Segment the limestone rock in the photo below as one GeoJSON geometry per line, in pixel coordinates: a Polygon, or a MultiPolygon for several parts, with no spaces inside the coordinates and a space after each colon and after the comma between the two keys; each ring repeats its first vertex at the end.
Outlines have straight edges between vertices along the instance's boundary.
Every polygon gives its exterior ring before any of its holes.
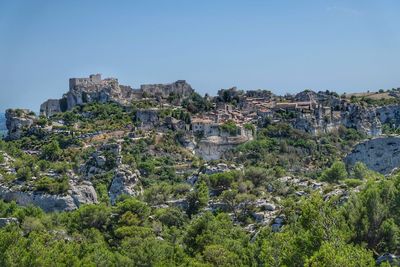
{"type": "Polygon", "coordinates": [[[252,136],[238,135],[240,136],[224,136],[226,137],[218,136],[211,136],[200,140],[196,149],[195,148],[195,153],[201,157],[205,160],[215,160],[220,159],[225,152],[231,149],[240,144],[253,139],[252,136]]]}
{"type": "Polygon", "coordinates": [[[114,78],[102,79],[100,74],[93,74],[86,78],[71,78],[69,82],[69,91],[60,99],[50,99],[43,103],[40,108],[40,113],[45,116],[51,116],[56,113],[71,110],[73,107],[87,103],[100,102],[98,103],[115,102],[124,105],[128,104],[133,99],[135,92],[131,87],[120,85],[117,79],[114,78]]]}
{"type": "Polygon", "coordinates": [[[354,147],[351,153],[346,156],[345,161],[349,166],[353,166],[358,161],[363,163],[370,169],[383,174],[387,174],[391,173],[393,169],[400,167],[400,137],[392,136],[388,136],[386,137],[379,137],[360,143],[354,147]]]}
{"type": "Polygon", "coordinates": [[[140,109],[136,111],[135,117],[135,121],[139,122],[142,128],[151,127],[157,126],[159,124],[159,120],[158,109],[156,108],[149,108],[147,109],[140,109]]]}
{"type": "Polygon", "coordinates": [[[175,131],[181,130],[185,130],[185,127],[186,125],[184,121],[180,120],[174,118],[169,116],[165,118],[165,123],[168,128],[175,131]]]}
{"type": "Polygon", "coordinates": [[[172,92],[173,93],[178,95],[181,97],[186,97],[191,95],[194,91],[190,85],[184,80],[179,80],[175,82],[168,84],[153,84],[141,85],[141,91],[145,94],[149,95],[150,96],[158,96],[164,98],[168,98],[172,92]]]}
{"type": "Polygon", "coordinates": [[[140,181],[139,179],[140,175],[139,171],[136,170],[132,172],[127,165],[121,165],[116,169],[109,191],[110,203],[114,204],[119,196],[124,194],[132,196],[136,196],[142,194],[142,188],[140,185],[140,181]]]}
{"type": "Polygon", "coordinates": [[[84,204],[97,203],[97,195],[92,185],[88,182],[84,184],[79,184],[72,181],[70,185],[71,188],[66,195],[51,195],[43,192],[23,191],[16,190],[0,184],[0,198],[6,201],[15,201],[17,204],[25,206],[32,204],[41,208],[46,212],[61,211],[69,211],[77,209],[80,205],[84,204]]]}
{"type": "Polygon", "coordinates": [[[6,120],[6,126],[8,130],[7,140],[16,140],[22,137],[25,131],[26,131],[35,123],[36,119],[34,113],[26,109],[8,109],[5,114],[6,120]]]}

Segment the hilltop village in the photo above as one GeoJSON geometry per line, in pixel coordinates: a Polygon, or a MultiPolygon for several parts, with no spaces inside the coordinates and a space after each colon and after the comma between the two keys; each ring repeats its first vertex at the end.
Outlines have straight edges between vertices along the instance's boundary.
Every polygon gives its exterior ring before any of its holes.
{"type": "MultiPolygon", "coordinates": [[[[235,87],[219,90],[216,96],[200,96],[185,79],[167,84],[146,84],[137,89],[119,83],[117,78],[102,78],[99,73],[85,78],[70,78],[67,92],[58,99],[49,99],[40,106],[40,115],[25,109],[7,109],[6,114],[7,135],[0,143],[0,198],[5,201],[29,207],[33,205],[47,212],[79,212],[83,209],[97,207],[107,211],[104,219],[129,227],[154,227],[149,231],[161,242],[168,238],[164,231],[182,227],[190,220],[195,221],[198,216],[225,216],[231,226],[246,234],[250,243],[257,242],[260,234],[286,233],[297,216],[293,209],[307,200],[337,207],[351,203],[353,194],[367,190],[371,180],[380,181],[395,179],[400,163],[400,90],[396,88],[355,94],[338,94],[334,92],[305,90],[296,94],[280,96],[268,90],[241,90],[235,87]],[[130,206],[123,216],[117,215],[124,205],[130,206]],[[144,209],[147,215],[140,215],[144,209]]],[[[0,226],[19,224],[18,217],[0,218],[0,226]]],[[[378,248],[380,254],[397,251],[388,246],[378,248]]],[[[111,235],[119,235],[108,227],[99,228],[111,235]]],[[[114,240],[110,239],[106,243],[112,247],[114,240]]]]}

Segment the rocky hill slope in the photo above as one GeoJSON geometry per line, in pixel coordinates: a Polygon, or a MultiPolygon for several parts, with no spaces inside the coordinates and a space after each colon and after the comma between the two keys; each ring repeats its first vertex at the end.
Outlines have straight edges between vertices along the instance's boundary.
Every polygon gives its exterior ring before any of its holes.
{"type": "Polygon", "coordinates": [[[185,81],[148,85],[135,89],[119,84],[116,78],[102,79],[100,75],[92,75],[87,78],[71,78],[69,91],[60,99],[46,101],[41,107],[42,117],[23,109],[8,109],[6,113],[7,138],[0,140],[0,241],[0,266],[25,266],[20,264],[7,264],[17,258],[12,255],[29,254],[37,250],[49,261],[41,264],[36,257],[26,257],[29,266],[51,266],[55,258],[65,266],[86,265],[94,260],[98,266],[120,265],[150,266],[279,266],[330,265],[336,252],[343,256],[339,260],[354,258],[354,265],[341,262],[336,266],[374,266],[375,259],[380,262],[399,253],[399,215],[400,175],[395,173],[400,164],[399,148],[400,102],[395,90],[388,90],[384,99],[377,98],[376,94],[340,96],[333,92],[315,92],[307,90],[295,95],[277,96],[266,90],[243,91],[236,88],[221,89],[216,96],[200,96],[185,81]],[[329,257],[328,264],[317,264],[325,252],[329,257]]]}

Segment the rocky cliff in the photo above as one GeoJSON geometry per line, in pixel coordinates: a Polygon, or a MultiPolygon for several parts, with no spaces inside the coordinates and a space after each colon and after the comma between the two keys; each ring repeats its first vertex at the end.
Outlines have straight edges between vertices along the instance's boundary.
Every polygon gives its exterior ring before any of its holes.
{"type": "Polygon", "coordinates": [[[222,135],[216,136],[210,136],[200,139],[195,149],[195,154],[199,156],[205,160],[216,160],[221,158],[225,152],[239,145],[248,141],[253,140],[253,134],[248,130],[242,129],[242,134],[235,136],[222,135]]]}
{"type": "Polygon", "coordinates": [[[370,169],[383,174],[389,174],[396,168],[400,167],[400,137],[396,136],[382,136],[360,143],[354,147],[351,153],[348,154],[345,159],[346,164],[351,167],[357,162],[362,162],[370,169]]]}
{"type": "Polygon", "coordinates": [[[141,85],[141,90],[145,95],[154,96],[158,96],[164,98],[168,98],[171,94],[175,94],[181,97],[185,97],[191,95],[194,91],[190,85],[184,80],[179,80],[175,82],[168,84],[153,84],[141,85]]]}
{"type": "Polygon", "coordinates": [[[70,190],[64,195],[53,195],[41,192],[27,191],[23,191],[18,189],[14,189],[4,185],[0,185],[0,198],[6,201],[14,201],[18,204],[23,206],[32,205],[38,206],[47,212],[56,211],[70,211],[76,209],[82,204],[97,203],[97,195],[91,183],[87,182],[79,183],[72,180],[70,182],[70,190]]]}
{"type": "Polygon", "coordinates": [[[34,113],[26,109],[7,109],[6,112],[5,116],[6,120],[6,126],[8,130],[7,139],[10,140],[16,140],[20,138],[21,138],[25,131],[27,131],[35,122],[36,121],[36,117],[34,113]]]}

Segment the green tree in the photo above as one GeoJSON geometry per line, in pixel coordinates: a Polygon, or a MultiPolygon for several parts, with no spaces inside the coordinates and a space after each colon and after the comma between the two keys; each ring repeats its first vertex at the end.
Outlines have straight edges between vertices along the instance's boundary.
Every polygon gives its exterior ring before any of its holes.
{"type": "Polygon", "coordinates": [[[339,180],[343,180],[347,178],[348,177],[348,173],[347,173],[345,164],[343,162],[339,161],[335,161],[331,166],[331,167],[325,170],[324,171],[322,174],[321,179],[328,182],[338,182],[339,180]]]}
{"type": "Polygon", "coordinates": [[[337,243],[333,243],[325,242],[317,252],[311,257],[307,260],[305,266],[316,267],[321,267],[325,266],[334,267],[340,267],[344,266],[349,267],[374,266],[376,267],[372,252],[360,247],[349,244],[337,243]]]}
{"type": "Polygon", "coordinates": [[[188,208],[187,212],[189,216],[190,216],[198,212],[199,210],[207,205],[209,198],[209,193],[207,185],[203,180],[201,180],[197,182],[193,191],[189,193],[188,197],[187,198],[188,204],[188,208]]]}
{"type": "Polygon", "coordinates": [[[48,144],[43,146],[42,149],[42,158],[48,160],[54,161],[59,159],[62,153],[62,151],[59,144],[55,139],[48,144]]]}
{"type": "Polygon", "coordinates": [[[206,263],[210,263],[214,266],[227,266],[225,267],[234,266],[241,266],[239,257],[228,249],[220,245],[210,245],[205,247],[203,254],[203,259],[206,263]]]}
{"type": "Polygon", "coordinates": [[[368,173],[368,169],[364,163],[360,162],[356,162],[353,168],[354,176],[354,178],[362,180],[363,179],[365,179],[368,173]]]}

